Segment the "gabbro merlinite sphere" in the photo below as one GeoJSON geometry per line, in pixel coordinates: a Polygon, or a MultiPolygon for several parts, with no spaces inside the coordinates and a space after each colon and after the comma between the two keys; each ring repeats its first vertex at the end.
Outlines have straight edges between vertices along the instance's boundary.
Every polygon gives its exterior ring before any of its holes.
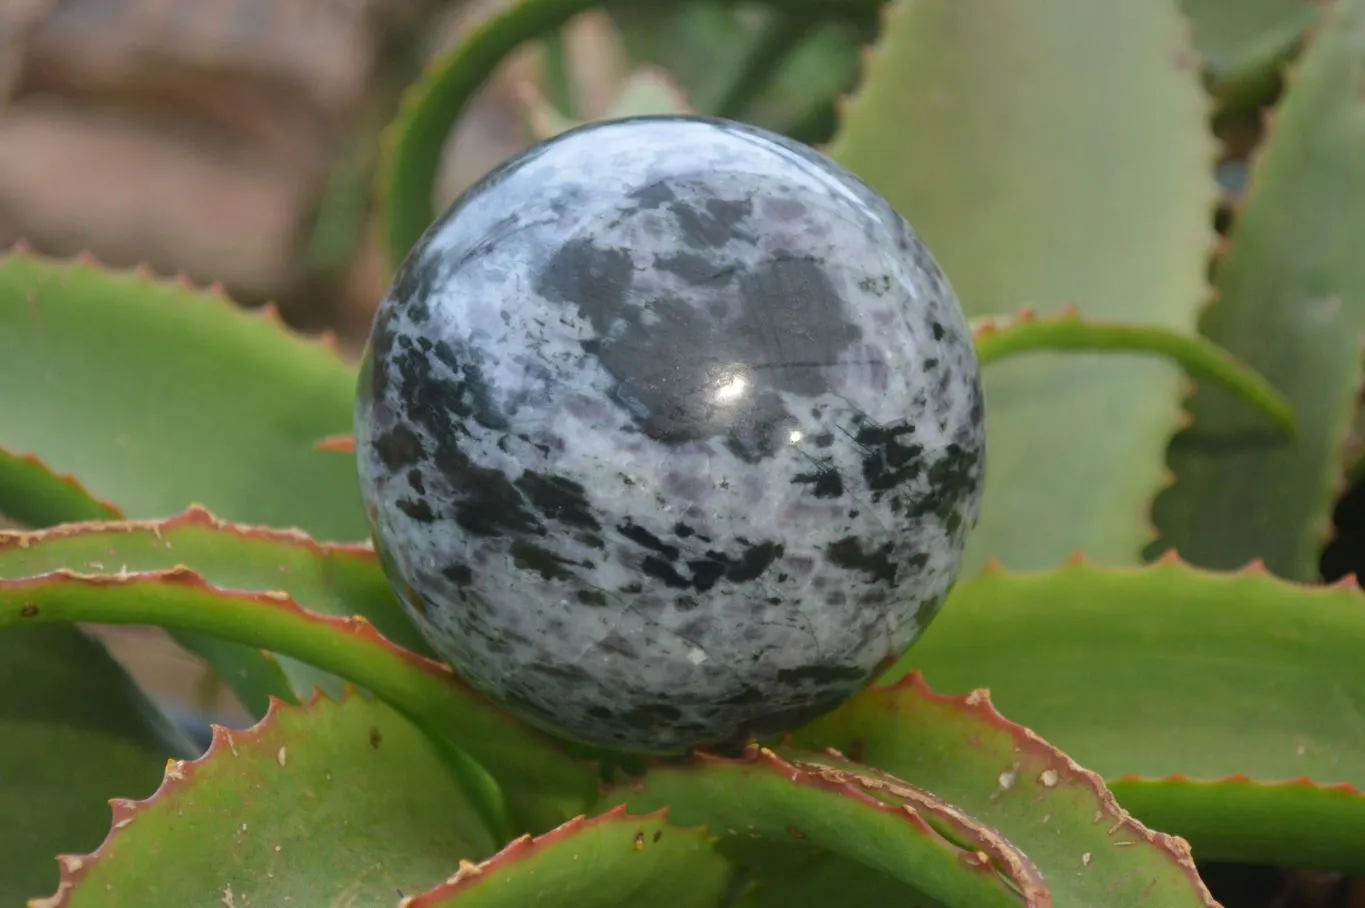
{"type": "Polygon", "coordinates": [[[405,608],[431,645],[474,687],[532,723],[565,737],[620,750],[658,752],[726,745],[791,729],[845,702],[902,653],[935,615],[954,579],[981,497],[984,463],[983,396],[970,332],[947,279],[905,221],[861,180],[808,148],[748,125],[694,117],[649,117],[598,123],[563,134],[511,160],[466,192],[427,232],[405,261],[377,315],[360,377],[355,438],[360,477],[376,548],[405,608]]]}

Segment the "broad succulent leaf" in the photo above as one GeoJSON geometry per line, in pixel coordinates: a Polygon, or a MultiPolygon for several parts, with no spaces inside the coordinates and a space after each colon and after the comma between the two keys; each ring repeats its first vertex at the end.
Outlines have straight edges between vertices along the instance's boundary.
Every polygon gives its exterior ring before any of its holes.
{"type": "MultiPolygon", "coordinates": [[[[920,0],[894,4],[830,153],[894,203],[939,259],[971,317],[1007,313],[1023,303],[1047,312],[1068,302],[1084,306],[1086,317],[1138,322],[1189,333],[1204,294],[1206,258],[1212,241],[1214,143],[1205,126],[1206,102],[1186,39],[1186,23],[1174,5],[1102,0],[1045,0],[1035,3],[920,0]]],[[[994,556],[1017,568],[1051,567],[1081,547],[1103,563],[1134,564],[1151,535],[1146,513],[1152,496],[1165,480],[1162,453],[1179,420],[1180,370],[1156,360],[1038,357],[997,366],[986,380],[990,464],[981,521],[968,548],[968,574],[994,556]]]]}
{"type": "MultiPolygon", "coordinates": [[[[1144,827],[1119,806],[1100,778],[1034,734],[1000,715],[983,689],[953,699],[933,693],[916,674],[893,686],[874,689],[795,734],[792,742],[805,748],[831,747],[867,765],[926,788],[998,832],[1025,853],[1049,882],[1054,905],[1213,905],[1212,899],[1201,883],[1185,842],[1144,827]]],[[[825,759],[830,766],[847,768],[847,761],[825,759]]]]}
{"type": "Polygon", "coordinates": [[[617,3],[607,8],[623,29],[626,45],[635,60],[664,67],[672,73],[701,112],[736,119],[787,134],[802,133],[857,82],[859,45],[875,34],[876,4],[860,4],[862,14],[841,19],[799,11],[793,14],[776,4],[766,8],[755,4],[693,3],[670,5],[617,3]]]}
{"type": "MultiPolygon", "coordinates": [[[[739,77],[747,59],[761,41],[766,27],[782,13],[778,8],[745,3],[689,2],[662,4],[618,2],[606,4],[605,9],[620,29],[624,46],[632,60],[662,67],[670,72],[700,112],[715,113],[739,77]]],[[[749,120],[757,125],[773,128],[770,124],[749,120]]]]}
{"type": "MultiPolygon", "coordinates": [[[[185,281],[158,280],[145,270],[111,271],[87,259],[55,262],[20,248],[0,258],[0,383],[25,391],[0,398],[0,512],[37,526],[115,516],[164,517],[199,502],[237,519],[253,519],[339,538],[363,538],[366,533],[353,463],[314,449],[319,437],[350,429],[355,373],[325,342],[307,342],[284,331],[270,312],[250,314],[232,305],[219,291],[194,289],[185,281]]],[[[278,665],[258,651],[203,637],[177,635],[178,642],[209,661],[259,717],[268,695],[291,696],[278,665]]]]}
{"type": "Polygon", "coordinates": [[[1276,578],[1257,565],[1239,573],[1211,573],[1169,559],[1149,567],[1115,572],[1079,560],[1054,571],[1024,574],[993,570],[957,586],[937,620],[885,681],[914,667],[936,691],[960,695],[985,686],[1004,715],[1030,728],[1109,781],[1121,803],[1149,826],[1186,837],[1202,860],[1274,859],[1276,864],[1365,871],[1365,738],[1360,733],[1358,692],[1365,689],[1365,594],[1352,582],[1330,587],[1298,585],[1276,578]]]}
{"type": "Polygon", "coordinates": [[[154,790],[168,756],[190,757],[193,746],[161,715],[102,646],[70,625],[6,629],[0,636],[0,892],[0,904],[21,906],[27,898],[51,891],[58,883],[58,865],[54,858],[62,850],[96,847],[109,826],[109,797],[154,790]]]}
{"type": "Polygon", "coordinates": [[[0,512],[12,520],[27,526],[47,526],[70,520],[93,520],[117,518],[123,515],[114,505],[98,500],[86,490],[75,477],[57,474],[33,454],[19,455],[0,449],[0,512]]]}
{"type": "MultiPolygon", "coordinates": [[[[88,260],[54,261],[19,249],[0,258],[0,383],[23,392],[0,396],[0,447],[15,455],[37,455],[54,473],[74,475],[89,492],[131,517],[165,517],[200,503],[227,519],[297,527],[325,539],[364,539],[366,532],[353,465],[313,449],[317,439],[350,429],[355,371],[324,342],[306,342],[286,332],[268,312],[251,314],[232,306],[221,293],[154,277],[145,271],[110,271],[88,260]]],[[[63,521],[90,517],[74,507],[72,515],[47,514],[63,521]]],[[[9,502],[0,499],[0,514],[9,510],[9,502]]]]}
{"type": "Polygon", "coordinates": [[[447,666],[395,646],[380,635],[365,618],[323,615],[303,609],[286,593],[241,591],[217,587],[186,567],[158,571],[81,574],[67,569],[18,579],[0,579],[0,633],[13,626],[61,623],[151,624],[267,649],[311,664],[370,691],[436,738],[447,742],[468,783],[488,793],[479,772],[463,756],[476,760],[502,787],[508,812],[516,826],[542,832],[580,812],[592,797],[596,778],[593,766],[571,756],[558,742],[521,724],[462,683],[447,666]]]}
{"type": "Polygon", "coordinates": [[[761,888],[770,871],[787,869],[791,861],[831,853],[858,865],[860,873],[889,876],[912,895],[925,895],[946,906],[990,906],[1047,905],[1047,887],[1039,870],[1027,856],[992,829],[927,792],[900,783],[900,800],[884,798],[884,789],[853,767],[836,768],[754,747],[739,760],[700,756],[689,766],[653,766],[645,777],[624,784],[619,791],[607,793],[608,800],[620,799],[634,811],[669,806],[670,816],[680,823],[703,825],[723,836],[722,843],[757,876],[753,884],[761,888]],[[758,843],[757,852],[745,847],[758,843]]]}
{"type": "MultiPolygon", "coordinates": [[[[971,327],[979,361],[983,367],[1017,356],[1041,352],[1118,352],[1166,357],[1197,376],[1227,390],[1287,435],[1294,434],[1296,421],[1292,404],[1260,375],[1205,338],[1150,325],[1118,323],[1086,319],[1072,306],[1052,316],[1041,319],[1030,309],[1005,318],[984,317],[974,320],[971,327]]],[[[550,111],[545,100],[536,95],[533,109],[550,135],[575,125],[550,111]]],[[[330,437],[319,442],[320,449],[354,456],[354,440],[350,435],[330,437]]]]}
{"type": "Polygon", "coordinates": [[[1319,556],[1331,530],[1331,510],[1342,480],[1345,445],[1362,380],[1361,341],[1365,334],[1365,262],[1358,238],[1365,233],[1365,109],[1360,102],[1360,70],[1365,64],[1365,1],[1343,0],[1335,4],[1292,78],[1267,139],[1253,165],[1250,184],[1236,218],[1230,245],[1214,266],[1217,298],[1202,315],[1200,332],[1260,371],[1287,394],[1299,413],[1300,431],[1295,443],[1269,438],[1219,389],[1200,386],[1188,405],[1193,424],[1173,440],[1169,461],[1176,478],[1174,486],[1157,498],[1154,515],[1162,536],[1156,550],[1173,548],[1189,561],[1211,568],[1232,568],[1258,557],[1274,572],[1299,580],[1317,580],[1319,556]]]}
{"type": "MultiPolygon", "coordinates": [[[[363,615],[386,639],[424,656],[431,653],[399,608],[369,546],[319,544],[298,531],[275,530],[222,522],[198,506],[167,520],[75,523],[36,533],[0,533],[0,577],[16,581],[67,569],[86,574],[157,572],[189,564],[210,584],[237,591],[283,592],[312,612],[346,618],[363,615]]],[[[307,699],[317,686],[336,696],[342,690],[339,679],[290,658],[260,660],[252,649],[250,663],[242,663],[243,648],[197,634],[194,648],[206,657],[249,710],[263,716],[270,695],[293,701],[307,699]]]]}
{"type": "Polygon", "coordinates": [[[763,873],[733,904],[731,908],[826,908],[830,905],[894,905],[898,908],[942,908],[940,903],[886,874],[872,871],[855,861],[828,852],[801,857],[781,867],[780,872],[763,873]]]}
{"type": "Polygon", "coordinates": [[[304,708],[275,702],[264,720],[245,732],[216,728],[211,749],[195,761],[170,761],[160,786],[146,801],[114,800],[113,823],[103,843],[90,854],[62,856],[62,878],[47,908],[149,905],[393,905],[403,894],[422,890],[444,880],[462,859],[477,861],[496,851],[498,844],[458,779],[450,775],[439,746],[383,703],[354,693],[337,702],[321,695],[304,708]]]}
{"type": "Polygon", "coordinates": [[[731,864],[715,851],[713,838],[703,830],[683,828],[669,822],[667,809],[639,817],[617,808],[592,818],[578,817],[538,837],[521,836],[485,862],[463,864],[450,879],[427,892],[400,900],[398,908],[520,908],[554,897],[555,903],[593,908],[615,908],[622,905],[647,905],[662,908],[708,908],[723,903],[732,872],[731,864]]]}
{"type": "Polygon", "coordinates": [[[1326,4],[1301,0],[1240,0],[1230,3],[1220,0],[1182,0],[1181,7],[1192,23],[1194,40],[1216,91],[1223,96],[1241,93],[1274,75],[1275,70],[1300,42],[1306,32],[1320,21],[1326,4]]]}
{"type": "Polygon", "coordinates": [[[1218,347],[1195,335],[1187,335],[1150,325],[1112,323],[1085,319],[1073,307],[1049,318],[1039,318],[1031,309],[1007,319],[978,318],[973,325],[974,344],[983,367],[1021,354],[1045,351],[1116,351],[1169,357],[1197,376],[1225,389],[1268,418],[1285,433],[1293,435],[1295,421],[1293,408],[1285,398],[1262,377],[1218,347]]]}
{"type": "MultiPolygon", "coordinates": [[[[383,154],[378,170],[376,196],[384,217],[384,241],[393,271],[435,218],[433,190],[446,138],[471,99],[502,60],[523,43],[560,28],[574,16],[598,5],[601,0],[524,0],[488,18],[464,41],[405,91],[400,111],[385,133],[383,154]]],[[[849,18],[863,18],[883,0],[781,0],[780,8],[792,14],[811,15],[817,12],[849,18]]],[[[723,0],[729,6],[740,0],[723,0]]]]}
{"type": "MultiPolygon", "coordinates": [[[[640,67],[630,73],[619,87],[619,93],[608,110],[604,113],[604,118],[611,119],[645,115],[686,114],[692,112],[684,96],[666,71],[650,67],[640,67]]],[[[538,141],[543,141],[587,122],[561,114],[534,85],[528,83],[522,86],[521,99],[524,115],[531,134],[538,141]]]]}

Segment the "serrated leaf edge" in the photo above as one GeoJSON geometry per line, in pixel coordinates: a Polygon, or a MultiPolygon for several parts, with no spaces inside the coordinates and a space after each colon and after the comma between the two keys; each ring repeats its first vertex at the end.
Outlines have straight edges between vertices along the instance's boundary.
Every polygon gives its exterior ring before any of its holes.
{"type": "MultiPolygon", "coordinates": [[[[1313,0],[1327,7],[1318,23],[1305,29],[1300,37],[1299,53],[1278,66],[1283,88],[1273,106],[1259,110],[1261,136],[1248,159],[1244,189],[1234,196],[1225,190],[1221,191],[1220,204],[1227,207],[1231,216],[1226,236],[1218,236],[1209,258],[1212,271],[1221,266],[1228,251],[1236,241],[1242,214],[1262,181],[1267,149],[1272,138],[1279,109],[1289,98],[1295,78],[1305,58],[1322,34],[1340,14],[1340,0],[1313,0]]],[[[1326,445],[1329,450],[1334,448],[1340,453],[1340,462],[1326,508],[1326,517],[1319,529],[1319,540],[1324,546],[1330,543],[1336,530],[1332,516],[1332,505],[1349,483],[1353,468],[1348,456],[1351,438],[1351,420],[1342,421],[1340,436],[1326,445]]],[[[1154,511],[1158,498],[1174,489],[1179,482],[1179,476],[1169,468],[1169,455],[1165,458],[1167,479],[1149,499],[1147,521],[1150,531],[1145,548],[1159,544],[1164,539],[1154,519],[1154,511]]],[[[1170,440],[1193,426],[1194,416],[1190,409],[1198,384],[1186,377],[1180,400],[1181,419],[1170,440]]],[[[1196,313],[1197,324],[1202,324],[1208,313],[1223,300],[1215,280],[1210,280],[1204,303],[1196,313]]],[[[1218,99],[1209,93],[1210,121],[1218,109],[1218,99]]],[[[1356,387],[1357,397],[1365,397],[1365,372],[1356,387]]],[[[1361,356],[1365,358],[1365,336],[1359,343],[1361,356]]],[[[1187,19],[1191,36],[1194,31],[1193,22],[1187,19]]]]}
{"type": "Polygon", "coordinates": [[[57,482],[72,489],[109,514],[110,519],[117,520],[124,518],[124,512],[111,502],[92,494],[74,474],[57,472],[52,468],[34,452],[17,452],[0,446],[0,455],[36,467],[57,482]]]}
{"type": "Polygon", "coordinates": [[[1091,571],[1111,575],[1136,575],[1157,573],[1163,571],[1185,572],[1212,579],[1229,580],[1252,576],[1265,579],[1273,584],[1305,593],[1323,594],[1348,590],[1361,594],[1365,603],[1365,592],[1354,575],[1347,575],[1332,583],[1307,583],[1288,579],[1270,571],[1261,558],[1253,558],[1236,570],[1215,570],[1202,567],[1186,561],[1177,551],[1169,550],[1147,563],[1134,565],[1110,565],[1091,560],[1084,552],[1078,550],[1059,565],[1049,568],[1022,570],[1004,567],[998,559],[990,559],[977,574],[970,578],[962,578],[958,584],[967,584],[979,579],[990,577],[1039,577],[1067,572],[1091,571]]]}
{"type": "MultiPolygon", "coordinates": [[[[170,568],[146,571],[86,572],[65,568],[13,579],[0,578],[0,589],[18,589],[69,582],[91,586],[117,586],[154,585],[189,588],[213,596],[244,601],[282,611],[307,623],[324,625],[349,637],[354,637],[399,657],[426,673],[479,697],[445,664],[413,652],[390,641],[364,616],[347,617],[316,612],[303,606],[287,593],[279,591],[239,590],[210,583],[202,574],[184,565],[170,568]]],[[[186,629],[209,633],[193,627],[186,629]]]]}
{"type": "MultiPolygon", "coordinates": [[[[56,857],[59,867],[59,883],[53,895],[29,899],[27,908],[65,908],[70,896],[123,832],[133,824],[140,815],[160,802],[173,797],[194,784],[195,774],[201,767],[222,757],[225,751],[236,757],[238,745],[256,742],[272,729],[285,711],[311,711],[321,706],[340,706],[356,695],[355,687],[347,684],[340,699],[333,699],[317,688],[307,703],[297,705],[289,704],[275,697],[270,697],[266,714],[248,729],[234,730],[215,724],[211,726],[211,740],[209,746],[201,756],[192,760],[168,760],[161,781],[155,791],[144,799],[115,798],[108,801],[112,813],[110,828],[101,844],[93,851],[83,855],[61,854],[56,857]]],[[[288,756],[279,756],[282,766],[288,756]]]]}
{"type": "MultiPolygon", "coordinates": [[[[863,89],[878,61],[878,55],[882,42],[881,38],[886,34],[891,18],[905,0],[889,0],[878,7],[877,39],[860,47],[858,51],[858,79],[853,88],[834,99],[835,120],[842,125],[863,101],[863,89]]],[[[843,131],[840,127],[830,141],[817,147],[821,153],[832,157],[836,155],[836,148],[843,131]]]]}
{"type": "MultiPolygon", "coordinates": [[[[323,627],[414,668],[445,688],[503,732],[521,736],[523,745],[556,762],[556,771],[581,776],[585,787],[596,772],[594,763],[568,754],[559,739],[516,718],[470,686],[450,666],[407,649],[388,640],[365,616],[346,617],[313,612],[284,592],[235,590],[215,585],[194,570],[182,566],[150,571],[86,574],[66,568],[14,580],[0,578],[0,592],[69,582],[89,586],[179,586],[211,596],[277,611],[304,624],[323,627]]],[[[435,738],[445,739],[477,761],[480,747],[468,747],[468,736],[459,741],[449,738],[426,711],[412,705],[417,700],[381,695],[382,686],[369,685],[379,697],[435,738]]],[[[43,619],[37,605],[20,605],[11,615],[0,609],[0,628],[43,619]]],[[[207,633],[248,646],[254,644],[247,635],[236,636],[186,622],[175,625],[175,629],[207,633]]],[[[344,677],[346,673],[332,665],[312,660],[296,649],[284,654],[344,677]]],[[[500,780],[506,765],[487,767],[500,780]]],[[[99,618],[80,619],[99,623],[99,618]]]]}
{"type": "MultiPolygon", "coordinates": [[[[580,815],[539,836],[523,835],[513,840],[496,854],[478,863],[461,859],[457,872],[442,883],[423,893],[402,898],[397,908],[427,908],[440,900],[454,897],[476,885],[486,873],[498,871],[502,865],[535,857],[540,852],[595,826],[624,822],[628,823],[668,822],[669,809],[665,807],[644,814],[630,814],[626,805],[621,804],[594,816],[580,815]]],[[[694,834],[713,842],[714,838],[703,827],[676,827],[678,832],[694,834]]],[[[637,848],[649,847],[645,841],[637,838],[637,848]]]]}
{"type": "MultiPolygon", "coordinates": [[[[1154,510],[1156,499],[1175,484],[1177,476],[1168,468],[1165,453],[1172,439],[1191,424],[1187,403],[1195,392],[1195,382],[1182,370],[1182,392],[1179,396],[1170,428],[1166,435],[1167,443],[1162,450],[1162,475],[1138,518],[1145,529],[1143,544],[1135,556],[1160,539],[1160,532],[1156,525],[1154,510]]],[[[877,64],[883,42],[880,37],[887,33],[891,17],[903,6],[909,6],[915,0],[888,0],[879,9],[878,40],[863,46],[859,52],[860,77],[855,87],[835,100],[837,122],[845,123],[863,101],[863,89],[877,64]]],[[[1208,175],[1211,186],[1208,214],[1209,258],[1214,259],[1225,240],[1213,229],[1213,220],[1224,201],[1224,192],[1214,176],[1222,152],[1221,146],[1214,138],[1210,128],[1206,127],[1209,149],[1208,175]]],[[[1178,17],[1184,29],[1183,44],[1187,55],[1194,61],[1199,61],[1192,20],[1182,14],[1178,17]]],[[[1217,98],[1201,89],[1198,96],[1203,98],[1205,124],[1211,124],[1219,109],[1217,98]]],[[[1195,322],[1218,294],[1206,271],[1204,282],[1205,303],[1195,314],[1195,322]]],[[[844,134],[841,128],[831,141],[819,147],[821,153],[838,158],[838,143],[844,134]]]]}
{"type": "MultiPolygon", "coordinates": [[[[1122,832],[1155,847],[1172,858],[1208,908],[1221,908],[1204,883],[1194,862],[1190,845],[1184,838],[1148,828],[1121,806],[1100,775],[1084,767],[1030,729],[1008,719],[994,705],[989,690],[982,688],[957,696],[939,694],[928,685],[920,671],[914,670],[892,684],[874,686],[862,695],[869,698],[890,698],[905,690],[913,691],[916,696],[974,716],[987,725],[1002,731],[1014,740],[1017,750],[1027,751],[1059,776],[1055,783],[1070,780],[1088,788],[1099,804],[1099,809],[1092,818],[1092,825],[1107,820],[1106,835],[1111,838],[1122,832]]],[[[1100,569],[1106,572],[1115,573],[1142,569],[1100,569]]],[[[1132,842],[1113,842],[1118,847],[1132,842]]],[[[1050,572],[1017,572],[1033,574],[1050,572]]],[[[857,761],[856,753],[850,759],[857,761]]]]}
{"type": "Polygon", "coordinates": [[[1365,791],[1350,783],[1323,783],[1306,776],[1289,779],[1270,781],[1256,779],[1242,773],[1216,778],[1201,778],[1175,773],[1164,776],[1145,776],[1131,773],[1113,778],[1112,783],[1153,785],[1174,784],[1202,787],[1240,786],[1258,789],[1289,789],[1296,788],[1337,793],[1365,799],[1365,791]]]}
{"type": "MultiPolygon", "coordinates": [[[[976,851],[964,851],[960,859],[968,869],[980,873],[998,873],[1021,890],[1027,905],[1051,905],[1051,895],[1041,871],[1021,850],[991,826],[970,816],[948,801],[933,793],[891,776],[858,764],[832,748],[826,749],[829,754],[847,763],[849,768],[844,769],[783,757],[770,749],[752,746],[745,759],[759,765],[766,765],[788,777],[794,783],[805,782],[875,806],[884,812],[901,812],[912,818],[919,830],[943,838],[943,833],[923,817],[930,815],[951,825],[954,834],[970,842],[976,851]],[[914,803],[899,807],[889,804],[870,794],[869,790],[885,790],[893,786],[895,796],[914,803]]],[[[734,764],[742,761],[698,755],[701,761],[734,764]]]]}
{"type": "MultiPolygon", "coordinates": [[[[862,767],[845,770],[787,758],[768,747],[750,742],[739,757],[722,756],[700,751],[693,752],[691,764],[679,765],[651,759],[646,766],[683,772],[704,771],[709,765],[740,770],[757,769],[773,773],[785,779],[788,783],[834,794],[880,813],[908,823],[916,832],[957,851],[960,863],[968,870],[982,875],[995,874],[1020,894],[1029,908],[1051,908],[1051,895],[1041,872],[1023,852],[987,824],[975,819],[932,793],[902,782],[918,803],[917,807],[891,805],[868,793],[856,775],[862,767]],[[930,812],[941,813],[940,820],[953,827],[955,833],[972,842],[970,847],[965,847],[949,838],[923,816],[930,812]]],[[[643,774],[604,788],[603,797],[645,793],[651,783],[647,771],[643,774]]],[[[797,842],[805,837],[797,827],[789,826],[788,833],[797,842]]],[[[830,753],[844,759],[843,755],[831,749],[830,753]]]]}
{"type": "Polygon", "coordinates": [[[341,353],[335,332],[329,329],[316,334],[305,333],[288,325],[283,319],[277,303],[270,301],[257,308],[247,308],[231,298],[222,282],[199,284],[183,272],[168,276],[155,271],[150,264],[143,262],[130,267],[117,267],[104,264],[91,252],[83,251],[69,257],[48,256],[37,252],[25,240],[18,240],[0,255],[0,265],[11,258],[20,258],[49,268],[70,270],[83,269],[111,279],[134,283],[143,283],[164,289],[175,288],[193,297],[198,302],[222,306],[243,317],[267,323],[290,340],[304,346],[324,350],[349,369],[355,368],[341,353]]]}
{"type": "Polygon", "coordinates": [[[160,540],[163,534],[187,528],[211,530],[249,540],[280,544],[304,549],[320,557],[339,555],[374,563],[378,561],[370,542],[348,543],[322,542],[297,528],[284,528],[231,522],[217,517],[202,505],[193,504],[180,513],[167,518],[138,520],[120,519],[72,522],[35,530],[0,531],[0,552],[13,548],[25,549],[49,541],[87,535],[147,533],[160,540]]]}

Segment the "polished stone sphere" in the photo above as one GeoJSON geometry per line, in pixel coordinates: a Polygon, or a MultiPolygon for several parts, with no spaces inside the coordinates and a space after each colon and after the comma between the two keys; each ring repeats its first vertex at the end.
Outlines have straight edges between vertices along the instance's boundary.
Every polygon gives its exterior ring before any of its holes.
{"type": "Polygon", "coordinates": [[[359,473],[376,549],[405,608],[430,644],[470,685],[535,725],[567,738],[618,750],[659,753],[728,745],[793,729],[853,696],[910,646],[945,601],[979,510],[984,468],[983,396],[972,337],[952,290],[928,251],[892,207],[852,174],[805,146],[750,126],[698,117],[651,117],[597,123],[563,134],[512,159],[467,191],[427,232],[407,258],[377,313],[359,384],[355,431],[359,473]]]}

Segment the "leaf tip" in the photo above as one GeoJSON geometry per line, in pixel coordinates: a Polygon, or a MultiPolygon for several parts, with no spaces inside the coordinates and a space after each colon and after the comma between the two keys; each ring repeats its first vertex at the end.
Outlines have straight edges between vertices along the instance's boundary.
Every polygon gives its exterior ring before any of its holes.
{"type": "Polygon", "coordinates": [[[351,454],[355,451],[353,434],[343,434],[328,437],[321,439],[315,443],[315,450],[326,453],[334,453],[351,454]]]}
{"type": "Polygon", "coordinates": [[[995,576],[1008,573],[998,557],[992,556],[985,563],[979,571],[979,576],[995,576]]]}

